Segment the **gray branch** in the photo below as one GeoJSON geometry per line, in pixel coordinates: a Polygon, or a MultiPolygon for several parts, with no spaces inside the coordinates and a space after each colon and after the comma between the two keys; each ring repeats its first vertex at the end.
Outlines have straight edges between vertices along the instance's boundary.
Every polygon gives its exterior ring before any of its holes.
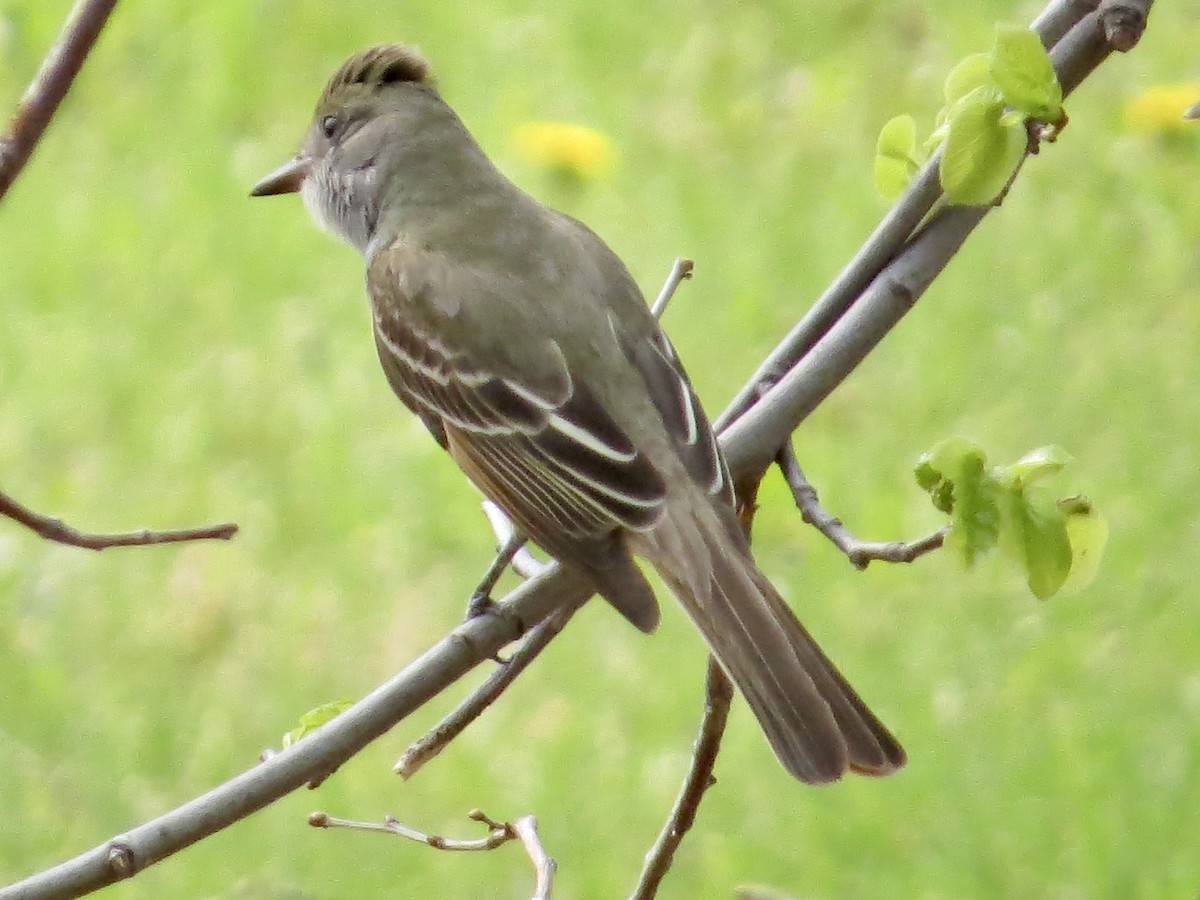
{"type": "MultiPolygon", "coordinates": [[[[78,0],[68,17],[57,42],[47,55],[36,76],[24,93],[10,122],[7,133],[0,137],[0,201],[4,197],[29,160],[91,51],[118,0],[78,0]]],[[[54,518],[36,513],[0,491],[0,514],[20,523],[47,540],[92,550],[213,539],[228,540],[237,532],[237,526],[230,523],[200,528],[163,531],[144,530],[113,534],[98,534],[83,532],[54,518]]]]}
{"type": "Polygon", "coordinates": [[[25,92],[11,121],[8,133],[0,141],[0,199],[1,201],[29,159],[62,101],[68,92],[118,0],[79,0],[71,11],[58,41],[46,58],[35,79],[25,92]]]}
{"type": "Polygon", "coordinates": [[[643,868],[633,892],[630,900],[649,900],[655,896],[674,859],[674,854],[693,825],[703,796],[716,782],[713,774],[733,695],[733,684],[711,655],[707,667],[705,706],[694,748],[690,767],[675,804],[659,836],[646,856],[643,868]]]}
{"type": "Polygon", "coordinates": [[[481,616],[461,625],[398,674],[322,728],[238,776],[178,808],[107,841],[80,856],[0,890],[1,900],[44,900],[77,897],[123,879],[236,822],[285,795],[328,776],[367,745],[566,602],[582,603],[592,591],[582,577],[557,569],[518,588],[509,596],[507,613],[502,616],[481,616]]]}
{"type": "Polygon", "coordinates": [[[58,543],[96,551],[119,547],[144,546],[157,544],[189,542],[203,540],[230,540],[238,532],[238,525],[230,523],[186,529],[156,531],[144,529],[131,532],[107,533],[94,533],[81,531],[58,519],[38,513],[24,506],[0,490],[0,515],[16,521],[44,539],[58,543]]]}
{"type": "Polygon", "coordinates": [[[412,743],[394,766],[394,770],[406,780],[412,777],[427,763],[438,756],[447,746],[485,711],[529,666],[564,628],[581,604],[567,604],[559,607],[524,637],[516,650],[477,688],[426,734],[412,743]]]}
{"type": "MultiPolygon", "coordinates": [[[[731,468],[742,478],[760,479],[797,426],[846,378],[911,309],[991,208],[987,207],[942,207],[910,236],[902,229],[927,214],[937,200],[937,156],[928,162],[908,192],[855,258],[863,267],[857,272],[853,261],[782,344],[771,355],[718,421],[727,426],[720,436],[731,468]],[[764,385],[771,385],[759,399],[754,399],[764,385]]],[[[1131,1],[1128,5],[1106,3],[1080,20],[1050,51],[1065,97],[1112,52],[1105,35],[1105,19],[1130,5],[1141,12],[1143,21],[1152,0],[1131,1]]],[[[1085,5],[1073,0],[1059,0],[1050,9],[1079,9],[1085,5]]],[[[1060,16],[1039,17],[1061,27],[1060,16]]]]}
{"type": "Polygon", "coordinates": [[[556,861],[546,852],[538,834],[536,817],[530,815],[522,816],[510,824],[493,820],[479,809],[471,811],[467,817],[488,826],[488,835],[478,839],[457,839],[424,833],[404,825],[389,814],[383,823],[359,822],[332,817],[320,811],[309,816],[309,824],[318,828],[341,828],[390,834],[440,850],[454,852],[488,852],[512,841],[520,841],[531,861],[535,874],[535,888],[531,900],[550,900],[554,876],[557,870],[556,861]]]}
{"type": "Polygon", "coordinates": [[[910,563],[920,557],[942,547],[949,527],[945,527],[924,538],[913,542],[877,542],[860,540],[852,535],[841,520],[831,514],[821,505],[817,492],[803,473],[790,441],[780,453],[777,462],[804,522],[813,526],[843,553],[854,567],[860,570],[866,569],[871,560],[895,563],[910,563]]]}

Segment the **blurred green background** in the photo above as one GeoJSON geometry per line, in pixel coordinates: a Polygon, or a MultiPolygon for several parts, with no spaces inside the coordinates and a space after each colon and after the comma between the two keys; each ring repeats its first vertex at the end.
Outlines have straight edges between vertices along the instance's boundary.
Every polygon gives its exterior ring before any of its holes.
{"type": "MultiPolygon", "coordinates": [[[[313,705],[363,695],[455,625],[493,546],[472,489],[390,394],[374,359],[357,255],[317,232],[295,198],[248,201],[248,186],[294,151],[323,82],[350,51],[385,40],[416,42],[433,62],[444,92],[505,171],[539,196],[589,221],[653,293],[677,254],[698,262],[665,322],[714,415],[858,246],[886,208],[872,190],[874,138],[885,119],[908,110],[929,128],[949,66],[990,44],[994,21],[1029,22],[1039,4],[672,2],[413,3],[215,2],[200,4],[123,3],[32,163],[0,209],[0,484],[28,504],[95,531],[239,521],[234,543],[90,553],[48,544],[0,521],[0,883],[29,874],[170,808],[248,767],[313,705]],[[514,132],[535,119],[585,124],[606,135],[619,162],[610,172],[569,186],[520,154],[514,132]]],[[[783,774],[742,705],[736,707],[713,789],[663,891],[663,897],[729,897],[739,883],[771,884],[793,897],[1195,897],[1200,885],[1200,515],[1200,124],[1178,131],[1171,116],[1127,119],[1125,105],[1155,86],[1200,79],[1200,2],[1159,3],[1141,47],[1108,63],[1068,103],[1072,127],[1037,159],[908,319],[799,432],[801,460],[831,509],[866,538],[915,538],[939,523],[909,474],[916,455],[951,433],[978,439],[1002,462],[1051,441],[1076,455],[1078,481],[1109,513],[1113,534],[1098,581],[1084,593],[1037,604],[1014,569],[995,559],[966,574],[943,555],[857,574],[798,518],[775,475],[766,484],[756,538],[762,563],[832,656],[909,748],[912,764],[898,777],[805,790],[783,774]]],[[[451,856],[381,837],[307,828],[310,809],[472,837],[471,806],[505,819],[533,812],[560,867],[558,897],[610,898],[628,891],[683,776],[699,710],[704,652],[673,605],[655,639],[645,639],[596,602],[492,711],[410,784],[390,774],[390,763],[467,687],[462,685],[371,747],[313,794],[300,793],[108,892],[118,898],[528,897],[532,874],[521,850],[451,856]]],[[[11,110],[60,26],[66,2],[0,0],[0,109],[11,110]]]]}

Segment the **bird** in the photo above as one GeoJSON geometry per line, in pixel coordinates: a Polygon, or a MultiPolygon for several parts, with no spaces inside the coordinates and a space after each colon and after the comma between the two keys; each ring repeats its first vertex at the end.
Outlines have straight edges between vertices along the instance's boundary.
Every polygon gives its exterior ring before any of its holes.
{"type": "Polygon", "coordinates": [[[658,626],[661,610],[636,557],[656,570],[749,705],[781,765],[802,783],[825,784],[852,772],[882,777],[905,765],[905,751],[823,652],[756,564],[736,510],[734,485],[709,420],[678,356],[625,265],[603,240],[584,224],[542,204],[500,172],[441,94],[426,60],[410,46],[388,43],[356,52],[327,81],[298,154],[253,186],[252,197],[299,192],[316,222],[363,254],[377,353],[387,382],[477,488],[509,516],[521,533],[578,574],[635,627],[648,634],[658,626]]]}

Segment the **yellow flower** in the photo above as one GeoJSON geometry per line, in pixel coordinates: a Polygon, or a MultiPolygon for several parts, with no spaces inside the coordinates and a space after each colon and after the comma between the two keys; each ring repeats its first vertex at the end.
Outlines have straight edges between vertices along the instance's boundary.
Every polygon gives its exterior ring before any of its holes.
{"type": "Polygon", "coordinates": [[[1125,106],[1125,122],[1130,130],[1148,133],[1164,133],[1184,130],[1192,127],[1185,118],[1185,114],[1200,97],[1200,82],[1153,86],[1129,100],[1125,106]]]}
{"type": "Polygon", "coordinates": [[[517,128],[515,134],[517,149],[527,161],[555,172],[584,181],[594,180],[610,171],[615,163],[615,152],[609,139],[602,133],[586,126],[557,122],[529,122],[517,128]]]}

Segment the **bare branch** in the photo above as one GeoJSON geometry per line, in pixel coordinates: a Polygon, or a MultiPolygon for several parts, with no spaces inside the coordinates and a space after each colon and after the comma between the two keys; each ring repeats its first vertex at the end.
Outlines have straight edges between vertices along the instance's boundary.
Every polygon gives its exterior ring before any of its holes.
{"type": "Polygon", "coordinates": [[[286,794],[324,778],[367,745],[478,665],[564,604],[582,604],[593,592],[583,576],[556,566],[547,575],[519,586],[505,600],[505,615],[485,615],[463,623],[406,668],[342,714],[293,745],[203,795],[59,865],[0,890],[0,900],[55,900],[80,896],[130,876],[262,808],[286,794]]]}
{"type": "Polygon", "coordinates": [[[793,445],[789,441],[780,452],[777,462],[804,521],[817,529],[840,550],[857,569],[862,570],[875,560],[897,563],[908,563],[942,546],[948,529],[944,527],[926,538],[911,543],[897,542],[869,542],[858,540],[845,527],[841,520],[831,514],[821,505],[816,491],[803,473],[795,454],[793,445]]]}
{"type": "Polygon", "coordinates": [[[386,815],[384,823],[361,822],[333,817],[323,812],[313,812],[308,818],[308,823],[314,827],[326,829],[340,828],[391,834],[444,851],[457,852],[483,852],[492,850],[516,838],[508,824],[494,822],[477,809],[468,814],[472,820],[484,822],[490,828],[486,837],[477,839],[456,839],[424,833],[404,825],[390,815],[386,815]]]}
{"type": "Polygon", "coordinates": [[[6,136],[0,139],[0,200],[4,196],[28,161],[60,104],[70,88],[118,0],[78,0],[67,20],[57,43],[46,57],[41,68],[19,103],[6,136]]]}
{"type": "Polygon", "coordinates": [[[1112,48],[1120,52],[1128,52],[1136,46],[1143,34],[1152,0],[1102,0],[1099,7],[1099,15],[1106,39],[1112,48]]]}
{"type": "Polygon", "coordinates": [[[57,519],[37,513],[19,503],[0,490],[0,514],[20,523],[44,539],[63,544],[96,551],[117,547],[139,546],[207,540],[229,540],[238,532],[238,525],[231,523],[188,529],[160,531],[141,530],[134,532],[103,534],[82,532],[57,519]]]}
{"type": "Polygon", "coordinates": [[[467,815],[471,820],[484,823],[489,829],[486,837],[472,840],[456,839],[427,834],[405,826],[390,815],[386,815],[384,823],[361,822],[336,818],[321,812],[313,812],[307,820],[311,826],[321,828],[341,828],[391,834],[444,851],[457,852],[488,852],[514,840],[520,841],[534,866],[536,880],[533,900],[549,900],[557,864],[546,852],[538,836],[536,818],[531,815],[520,817],[511,824],[495,821],[477,808],[467,815]]]}
{"type": "Polygon", "coordinates": [[[531,900],[551,900],[553,880],[557,870],[557,862],[546,853],[537,831],[537,822],[534,816],[526,815],[512,823],[511,829],[521,841],[534,866],[536,877],[535,890],[531,900]]]}
{"type": "Polygon", "coordinates": [[[676,259],[665,283],[658,296],[651,307],[651,313],[656,318],[661,318],[679,285],[686,279],[691,278],[694,267],[693,260],[680,257],[676,259]]]}
{"type": "Polygon", "coordinates": [[[541,653],[562,629],[587,598],[578,604],[559,607],[525,636],[520,645],[487,679],[436,726],[409,746],[393,769],[404,778],[409,779],[425,764],[440,754],[445,747],[483,713],[541,653]]]}
{"type": "MultiPolygon", "coordinates": [[[[7,134],[0,138],[0,200],[4,197],[28,161],[91,51],[116,4],[116,0],[78,0],[70,13],[57,42],[44,59],[42,66],[20,101],[10,123],[7,134]]],[[[229,540],[237,531],[237,526],[230,523],[200,528],[164,531],[142,531],[106,535],[81,532],[59,520],[36,513],[0,492],[0,513],[24,525],[45,539],[96,551],[119,546],[138,546],[212,539],[229,540]]]]}
{"type": "Polygon", "coordinates": [[[1051,48],[1061,40],[1063,36],[1075,26],[1083,16],[1097,7],[1100,0],[1058,0],[1058,2],[1051,2],[1035,19],[1029,28],[1038,34],[1047,49],[1051,48]]]}
{"type": "Polygon", "coordinates": [[[708,664],[705,707],[694,749],[691,765],[683,786],[663,830],[647,855],[637,884],[631,895],[631,900],[647,900],[656,896],[659,887],[673,861],[674,853],[694,823],[697,811],[704,794],[715,782],[713,774],[733,695],[732,683],[711,655],[708,664]]]}
{"type": "Polygon", "coordinates": [[[721,433],[756,404],[764,393],[763,387],[776,385],[790,369],[794,367],[847,311],[889,262],[894,258],[941,195],[935,157],[923,168],[897,203],[892,207],[867,241],[793,329],[767,358],[717,419],[714,428],[721,433]]]}

